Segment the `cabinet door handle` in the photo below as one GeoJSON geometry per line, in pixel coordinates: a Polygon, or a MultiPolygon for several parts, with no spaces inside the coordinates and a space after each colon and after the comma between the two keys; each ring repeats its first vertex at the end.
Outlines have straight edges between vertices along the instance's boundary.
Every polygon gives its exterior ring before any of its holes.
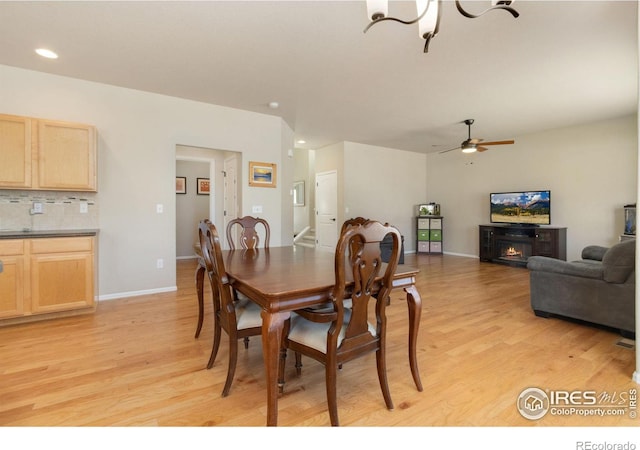
{"type": "Polygon", "coordinates": [[[3,262],[4,261],[0,260],[0,273],[4,272],[3,271],[3,262]]]}

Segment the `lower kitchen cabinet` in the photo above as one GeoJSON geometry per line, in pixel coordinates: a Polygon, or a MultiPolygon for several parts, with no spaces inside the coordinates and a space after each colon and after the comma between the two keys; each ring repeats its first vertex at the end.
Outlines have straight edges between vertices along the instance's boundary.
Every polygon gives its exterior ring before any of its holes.
{"type": "Polygon", "coordinates": [[[24,242],[21,240],[8,240],[4,241],[0,241],[0,319],[8,317],[14,317],[24,315],[24,274],[25,270],[24,253],[24,242]]]}
{"type": "Polygon", "coordinates": [[[14,323],[93,311],[95,307],[95,236],[45,238],[0,240],[0,324],[14,323]]]}

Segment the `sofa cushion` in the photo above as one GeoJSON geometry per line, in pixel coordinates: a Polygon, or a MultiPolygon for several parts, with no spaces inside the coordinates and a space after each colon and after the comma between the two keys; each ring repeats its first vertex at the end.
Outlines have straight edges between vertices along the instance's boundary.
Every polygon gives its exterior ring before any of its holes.
{"type": "Polygon", "coordinates": [[[604,270],[604,280],[613,283],[624,283],[634,271],[635,267],[635,240],[627,240],[613,246],[604,254],[602,261],[604,270]]]}
{"type": "Polygon", "coordinates": [[[603,267],[601,263],[593,261],[588,262],[584,261],[576,261],[570,262],[549,257],[541,256],[531,256],[528,260],[527,267],[529,270],[555,273],[565,275],[603,280],[603,267]]]}
{"type": "Polygon", "coordinates": [[[596,245],[589,245],[583,249],[581,256],[584,260],[602,261],[604,255],[610,248],[596,245]]]}

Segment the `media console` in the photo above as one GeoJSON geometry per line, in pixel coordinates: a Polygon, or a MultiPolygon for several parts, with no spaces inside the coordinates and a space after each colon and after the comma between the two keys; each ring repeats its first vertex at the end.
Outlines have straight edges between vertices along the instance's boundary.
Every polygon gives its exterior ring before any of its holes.
{"type": "Polygon", "coordinates": [[[525,267],[530,256],[545,256],[563,260],[566,260],[566,227],[561,227],[513,225],[505,224],[479,225],[479,256],[481,261],[485,261],[525,267]]]}

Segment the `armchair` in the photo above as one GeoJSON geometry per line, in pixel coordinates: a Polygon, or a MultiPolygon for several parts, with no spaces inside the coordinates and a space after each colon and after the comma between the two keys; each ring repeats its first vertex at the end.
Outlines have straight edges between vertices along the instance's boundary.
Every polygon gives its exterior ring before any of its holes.
{"type": "Polygon", "coordinates": [[[616,329],[625,337],[635,337],[635,239],[618,243],[610,248],[598,246],[588,246],[583,249],[581,260],[569,262],[542,256],[531,256],[526,265],[530,272],[530,296],[531,306],[536,316],[543,317],[557,316],[575,319],[616,329]]]}

